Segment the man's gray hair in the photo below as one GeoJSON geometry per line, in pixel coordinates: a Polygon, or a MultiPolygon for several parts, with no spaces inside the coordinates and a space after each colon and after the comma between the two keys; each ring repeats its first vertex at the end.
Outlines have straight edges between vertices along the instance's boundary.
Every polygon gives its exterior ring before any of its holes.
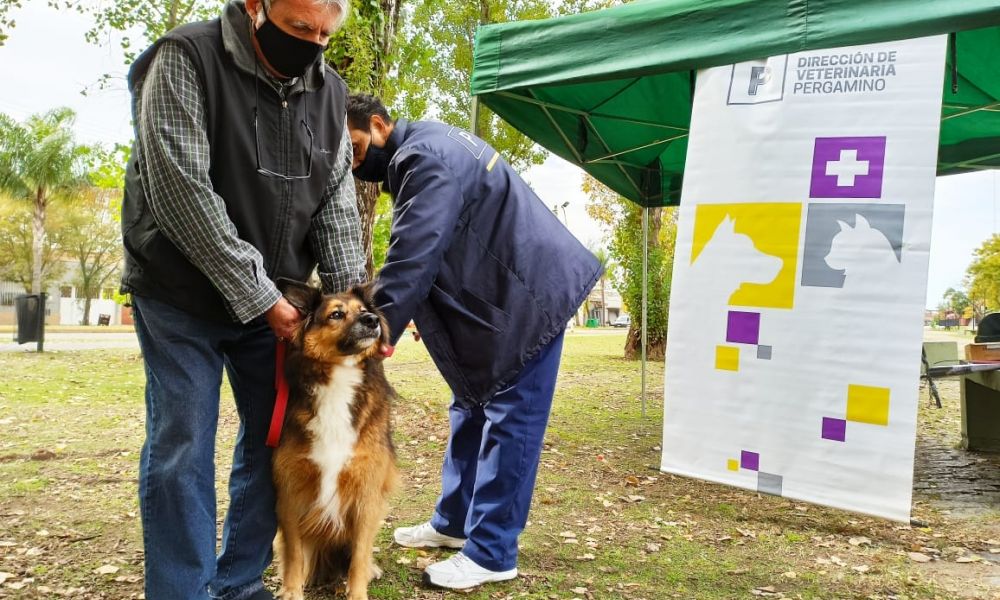
{"type": "MultiPolygon", "coordinates": [[[[338,29],[345,23],[350,7],[350,0],[311,0],[316,4],[331,7],[337,7],[339,12],[336,24],[336,28],[338,29]]],[[[274,2],[279,0],[262,0],[265,8],[269,10],[274,2]]]]}

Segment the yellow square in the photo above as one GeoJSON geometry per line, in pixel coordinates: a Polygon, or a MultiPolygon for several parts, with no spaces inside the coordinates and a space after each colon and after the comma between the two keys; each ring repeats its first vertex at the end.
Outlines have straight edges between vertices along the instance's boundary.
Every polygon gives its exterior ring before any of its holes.
{"type": "Polygon", "coordinates": [[[847,412],[846,417],[848,421],[878,425],[887,426],[889,417],[890,388],[876,387],[850,384],[848,388],[847,412]]]}
{"type": "Polygon", "coordinates": [[[716,353],[715,368],[721,370],[738,371],[739,365],[739,348],[734,346],[727,346],[719,345],[716,349],[716,353]]]}
{"type": "Polygon", "coordinates": [[[729,459],[727,463],[727,466],[728,470],[733,471],[738,471],[739,469],[739,463],[740,462],[735,459],[729,459]]]}

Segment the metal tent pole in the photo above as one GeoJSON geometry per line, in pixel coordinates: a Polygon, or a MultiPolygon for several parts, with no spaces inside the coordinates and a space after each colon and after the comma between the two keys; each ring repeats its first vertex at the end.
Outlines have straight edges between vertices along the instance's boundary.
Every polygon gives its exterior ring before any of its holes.
{"type": "Polygon", "coordinates": [[[648,296],[648,207],[643,207],[642,219],[643,237],[642,289],[641,344],[641,415],[644,419],[646,415],[647,371],[647,332],[648,296]]]}

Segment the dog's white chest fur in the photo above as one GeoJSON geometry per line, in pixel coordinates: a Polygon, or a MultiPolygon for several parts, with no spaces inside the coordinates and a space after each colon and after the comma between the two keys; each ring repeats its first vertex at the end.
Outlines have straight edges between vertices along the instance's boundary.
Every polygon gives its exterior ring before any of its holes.
{"type": "Polygon", "coordinates": [[[324,513],[327,520],[338,526],[340,522],[340,501],[338,495],[338,479],[343,468],[351,459],[357,439],[357,434],[352,423],[351,409],[356,389],[363,379],[362,371],[354,362],[334,367],[329,384],[319,387],[315,390],[316,414],[307,427],[313,435],[310,459],[320,470],[320,483],[316,506],[324,513]]]}

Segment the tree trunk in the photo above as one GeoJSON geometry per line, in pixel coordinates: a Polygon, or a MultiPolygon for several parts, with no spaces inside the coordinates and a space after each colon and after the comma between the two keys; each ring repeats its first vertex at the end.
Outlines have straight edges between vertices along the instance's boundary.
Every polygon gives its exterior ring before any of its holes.
{"type": "Polygon", "coordinates": [[[33,209],[32,224],[32,269],[31,294],[39,294],[42,290],[42,279],[43,241],[45,233],[44,227],[46,202],[45,191],[45,187],[39,187],[36,191],[36,195],[33,209]]]}
{"type": "MultiPolygon", "coordinates": [[[[641,360],[641,327],[633,320],[628,333],[625,345],[624,352],[626,360],[641,360]]],[[[647,352],[647,360],[654,361],[663,361],[665,357],[666,344],[666,340],[664,336],[654,335],[653,332],[649,332],[647,341],[648,345],[647,352]]]]}
{"type": "Polygon", "coordinates": [[[601,282],[601,293],[602,317],[600,324],[602,327],[608,325],[607,312],[608,314],[605,293],[605,284],[606,278],[602,275],[600,282],[601,282]]]}
{"type": "Polygon", "coordinates": [[[90,325],[89,317],[91,306],[92,300],[89,293],[85,293],[84,308],[84,313],[82,323],[85,327],[90,325]]]}
{"type": "Polygon", "coordinates": [[[379,185],[355,179],[357,207],[360,219],[362,247],[366,255],[365,267],[369,281],[374,278],[373,248],[372,249],[374,223],[376,214],[376,204],[379,194],[379,185]]]}

